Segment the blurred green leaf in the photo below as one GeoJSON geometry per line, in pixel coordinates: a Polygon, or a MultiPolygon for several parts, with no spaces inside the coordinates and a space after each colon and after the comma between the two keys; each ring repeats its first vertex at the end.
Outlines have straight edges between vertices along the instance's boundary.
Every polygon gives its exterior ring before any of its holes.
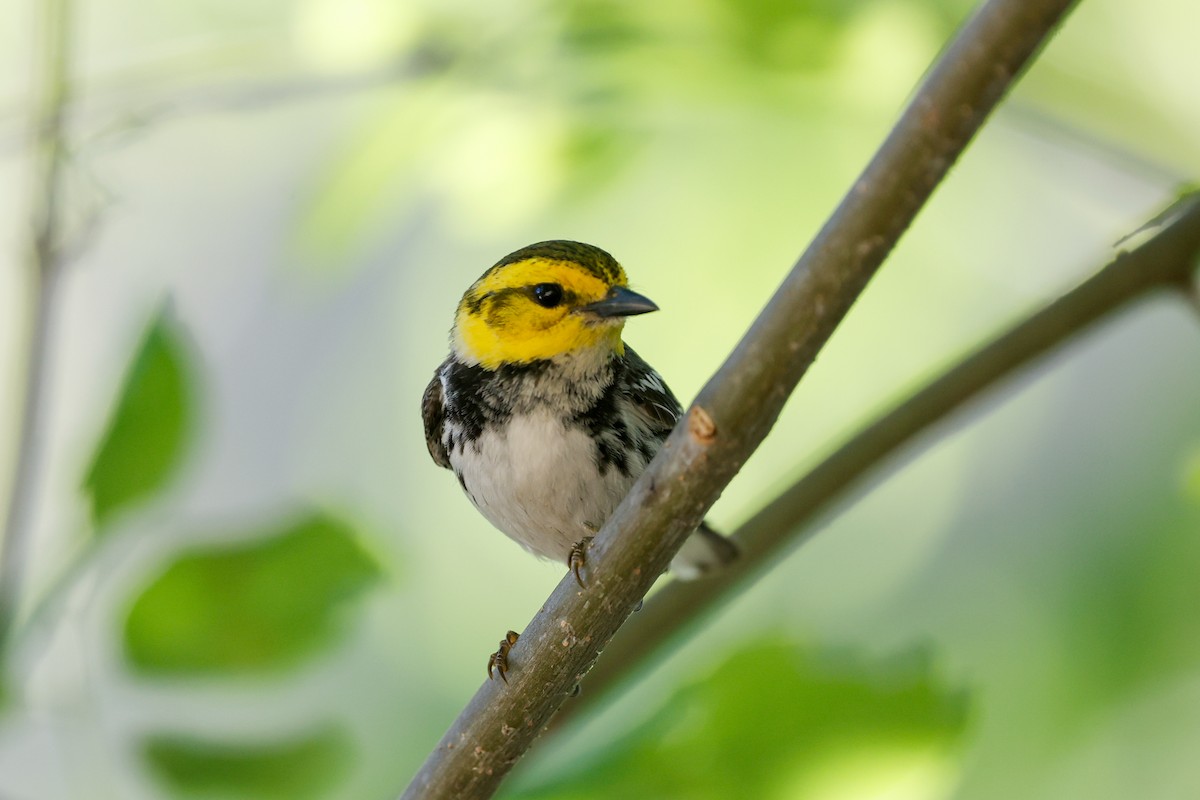
{"type": "Polygon", "coordinates": [[[1183,469],[1183,487],[1185,496],[1195,503],[1200,505],[1200,447],[1198,447],[1187,460],[1183,469]]]}
{"type": "Polygon", "coordinates": [[[417,157],[429,146],[431,119],[436,119],[438,92],[419,86],[409,86],[404,94],[388,105],[357,132],[348,143],[323,166],[299,208],[292,249],[297,262],[310,270],[323,271],[344,267],[353,261],[349,253],[373,232],[378,232],[387,220],[403,219],[417,189],[417,157]]]}
{"type": "Polygon", "coordinates": [[[891,797],[942,797],[952,788],[958,771],[956,747],[967,727],[967,697],[941,683],[922,652],[874,663],[848,654],[810,653],[780,640],[755,643],[730,656],[712,675],[677,692],[650,720],[586,764],[577,764],[570,774],[555,777],[551,783],[505,797],[526,800],[556,798],[647,797],[697,800],[736,797],[774,798],[877,797],[887,787],[891,797]]]}
{"type": "Polygon", "coordinates": [[[568,170],[567,175],[572,191],[563,193],[560,204],[578,206],[592,200],[598,192],[605,190],[616,180],[639,150],[642,143],[634,132],[589,116],[572,121],[564,142],[564,160],[568,170]]]}
{"type": "Polygon", "coordinates": [[[785,71],[804,71],[822,69],[830,63],[846,30],[846,22],[863,3],[840,0],[720,0],[729,23],[721,28],[729,36],[732,49],[745,62],[756,67],[785,71]]]}
{"type": "Polygon", "coordinates": [[[229,798],[305,800],[322,796],[345,774],[352,757],[351,747],[345,736],[331,729],[312,735],[285,742],[242,744],[221,743],[174,735],[150,737],[145,743],[143,754],[152,771],[177,794],[229,798]]]}
{"type": "Polygon", "coordinates": [[[99,532],[115,513],[162,487],[180,461],[188,431],[192,426],[192,407],[185,353],[179,332],[165,314],[160,313],[144,336],[105,433],[86,475],[84,489],[90,495],[93,522],[99,532]]]}
{"type": "Polygon", "coordinates": [[[213,545],[202,551],[181,555],[136,598],[125,622],[124,647],[131,664],[144,672],[164,674],[197,674],[276,669],[289,666],[327,645],[337,632],[338,610],[379,578],[378,566],[356,541],[352,529],[338,521],[315,513],[281,530],[247,534],[235,545],[213,545]]]}
{"type": "Polygon", "coordinates": [[[562,17],[561,32],[562,42],[567,51],[576,54],[601,53],[628,48],[645,40],[649,34],[635,17],[636,6],[614,0],[579,0],[561,7],[562,17]]]}

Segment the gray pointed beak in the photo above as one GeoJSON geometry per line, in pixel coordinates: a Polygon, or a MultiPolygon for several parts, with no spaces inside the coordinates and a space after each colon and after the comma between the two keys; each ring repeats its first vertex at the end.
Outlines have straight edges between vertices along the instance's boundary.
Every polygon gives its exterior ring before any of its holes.
{"type": "Polygon", "coordinates": [[[633,316],[658,310],[658,306],[652,301],[644,296],[623,287],[613,287],[603,299],[580,308],[581,312],[604,318],[633,316]]]}

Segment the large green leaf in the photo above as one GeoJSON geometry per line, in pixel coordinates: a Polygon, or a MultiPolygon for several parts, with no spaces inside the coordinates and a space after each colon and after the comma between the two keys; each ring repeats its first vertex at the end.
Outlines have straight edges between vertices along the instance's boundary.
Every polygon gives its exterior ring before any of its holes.
{"type": "Polygon", "coordinates": [[[104,435],[86,475],[84,487],[90,497],[93,521],[99,532],[113,514],[146,497],[164,485],[180,462],[188,432],[193,423],[190,381],[180,335],[166,315],[160,314],[151,325],[142,340],[104,435]]]}
{"type": "Polygon", "coordinates": [[[919,653],[877,663],[845,654],[813,654],[781,640],[755,643],[729,657],[710,677],[678,691],[649,721],[589,761],[539,786],[506,797],[534,800],[627,797],[682,798],[700,800],[736,797],[775,798],[944,797],[952,788],[957,770],[957,745],[967,726],[966,696],[943,685],[930,668],[927,657],[919,653]]]}
{"type": "Polygon", "coordinates": [[[339,609],[380,577],[377,563],[359,545],[347,524],[316,513],[279,530],[246,534],[235,544],[219,544],[179,556],[137,596],[125,622],[124,647],[130,663],[143,672],[165,674],[206,674],[268,670],[289,666],[327,645],[338,631],[339,609]]]}
{"type": "Polygon", "coordinates": [[[353,753],[345,736],[332,728],[312,735],[288,741],[237,745],[179,736],[153,736],[145,742],[143,754],[153,773],[177,795],[266,800],[304,800],[323,796],[345,774],[353,753]]]}

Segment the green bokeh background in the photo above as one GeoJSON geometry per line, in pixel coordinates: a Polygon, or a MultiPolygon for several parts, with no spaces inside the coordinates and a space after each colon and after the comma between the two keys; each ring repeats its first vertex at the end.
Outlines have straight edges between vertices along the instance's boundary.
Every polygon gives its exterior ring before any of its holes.
{"type": "MultiPolygon", "coordinates": [[[[417,407],[463,289],[501,255],[537,239],[576,238],[608,248],[663,311],[630,321],[626,336],[686,400],[719,364],[882,139],[923,71],[971,5],[958,0],[446,3],[363,0],[96,2],[76,7],[67,237],[98,217],[59,289],[23,628],[6,657],[5,705],[0,720],[0,796],[8,800],[203,798],[384,798],[396,795],[481,680],[487,654],[504,630],[524,625],[561,575],[492,530],[426,455],[417,407]]],[[[505,789],[521,798],[748,797],[831,800],[1200,797],[1200,324],[1195,309],[1166,296],[1133,306],[935,431],[820,523],[822,531],[590,721],[539,748],[505,789]]],[[[1191,0],[1085,0],[961,161],[822,354],[769,438],[717,503],[711,520],[730,530],[871,415],[1111,256],[1112,246],[1200,175],[1200,8],[1191,0]]],[[[0,421],[0,486],[10,475],[29,296],[19,257],[29,200],[23,124],[37,40],[32,2],[0,3],[0,421]]]]}

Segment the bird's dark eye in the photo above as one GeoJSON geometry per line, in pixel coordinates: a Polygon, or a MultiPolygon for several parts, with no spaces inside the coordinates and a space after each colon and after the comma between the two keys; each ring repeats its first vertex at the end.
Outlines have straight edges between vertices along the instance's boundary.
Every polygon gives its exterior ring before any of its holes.
{"type": "Polygon", "coordinates": [[[561,304],[563,300],[563,289],[559,284],[551,283],[543,283],[532,286],[533,297],[538,304],[546,308],[554,308],[561,304]]]}

